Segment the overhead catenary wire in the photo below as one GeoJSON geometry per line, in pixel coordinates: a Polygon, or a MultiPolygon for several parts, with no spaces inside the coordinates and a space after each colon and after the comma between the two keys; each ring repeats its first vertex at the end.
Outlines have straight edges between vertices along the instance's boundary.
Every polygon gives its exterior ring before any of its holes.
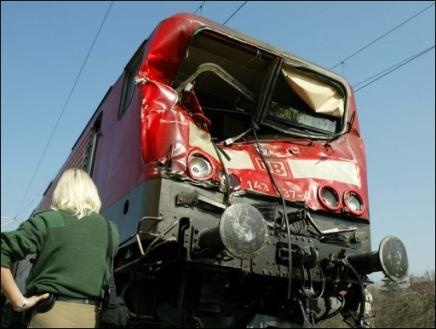
{"type": "Polygon", "coordinates": [[[8,231],[4,228],[9,227],[14,227],[10,225],[14,225],[16,227],[18,227],[20,223],[16,217],[5,216],[1,216],[1,230],[4,231],[8,231]]]}
{"type": "MultiPolygon", "coordinates": [[[[24,210],[28,209],[34,202],[36,198],[40,196],[40,194],[41,196],[44,190],[44,185],[34,196],[31,201],[21,208],[24,210]]],[[[16,217],[18,215],[17,213],[16,217]]],[[[18,218],[17,219],[18,221],[18,218]]]]}
{"type": "Polygon", "coordinates": [[[435,48],[435,45],[432,46],[421,51],[412,56],[409,57],[383,70],[376,74],[371,76],[360,82],[354,85],[354,87],[364,84],[364,85],[356,89],[355,88],[355,93],[389,74],[395,71],[405,65],[420,57],[431,50],[435,48]]]}
{"type": "Polygon", "coordinates": [[[248,1],[244,1],[230,16],[226,19],[222,25],[224,25],[238,12],[243,8],[248,1]]]}
{"type": "Polygon", "coordinates": [[[11,224],[12,223],[17,221],[18,220],[14,217],[6,216],[1,216],[1,226],[2,228],[6,226],[11,224]],[[6,223],[3,222],[6,221],[6,223]]]}
{"type": "Polygon", "coordinates": [[[89,49],[71,88],[53,129],[42,153],[35,170],[23,196],[19,204],[16,216],[17,218],[21,210],[22,205],[28,194],[41,165],[42,162],[47,152],[49,146],[52,140],[61,119],[65,111],[77,84],[85,66],[88,60],[97,40],[99,35],[113,5],[114,1],[111,1],[106,11],[103,19],[100,25],[89,49]]]}
{"type": "Polygon", "coordinates": [[[207,1],[202,1],[202,2],[199,6],[193,13],[196,14],[200,9],[200,15],[202,15],[202,9],[204,5],[207,1]]]}
{"type": "Polygon", "coordinates": [[[434,6],[434,3],[430,4],[432,5],[426,7],[402,22],[390,30],[386,32],[367,44],[357,50],[331,67],[330,66],[330,70],[331,70],[342,64],[346,61],[350,59],[361,52],[385,37],[400,27],[404,25],[423,13],[429,9],[433,6],[434,6]]]}
{"type": "Polygon", "coordinates": [[[375,78],[392,69],[403,64],[404,63],[405,64],[431,50],[435,46],[432,46],[419,52],[395,64],[373,75],[353,85],[354,88],[357,88],[358,86],[363,84],[370,80],[375,78]]]}

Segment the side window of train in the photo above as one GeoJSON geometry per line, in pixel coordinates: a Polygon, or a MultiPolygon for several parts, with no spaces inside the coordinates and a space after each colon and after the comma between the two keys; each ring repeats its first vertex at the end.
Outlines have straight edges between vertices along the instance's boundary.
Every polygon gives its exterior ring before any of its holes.
{"type": "Polygon", "coordinates": [[[122,119],[121,118],[127,109],[131,102],[135,86],[136,88],[134,79],[139,69],[143,53],[140,48],[140,51],[137,51],[126,67],[124,71],[124,76],[122,92],[120,100],[120,104],[118,114],[118,119],[122,119]]]}
{"type": "Polygon", "coordinates": [[[92,177],[94,167],[95,163],[95,158],[98,141],[101,134],[101,128],[102,114],[101,112],[95,121],[91,134],[89,141],[85,149],[84,156],[82,164],[82,169],[88,172],[91,177],[92,177]]]}

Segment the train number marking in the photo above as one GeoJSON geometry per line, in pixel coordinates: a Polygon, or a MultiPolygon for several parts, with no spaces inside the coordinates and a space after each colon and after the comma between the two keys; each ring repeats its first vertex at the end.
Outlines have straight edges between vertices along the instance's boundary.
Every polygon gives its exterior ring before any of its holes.
{"type": "Polygon", "coordinates": [[[264,192],[270,193],[270,189],[268,185],[269,184],[263,183],[265,182],[260,182],[256,180],[254,181],[249,180],[248,179],[247,184],[250,190],[264,192]]]}

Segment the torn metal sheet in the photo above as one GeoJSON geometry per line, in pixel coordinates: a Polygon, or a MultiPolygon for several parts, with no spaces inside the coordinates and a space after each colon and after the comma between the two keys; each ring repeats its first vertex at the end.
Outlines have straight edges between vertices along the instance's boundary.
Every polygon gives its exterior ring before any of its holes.
{"type": "Polygon", "coordinates": [[[341,118],[344,113],[344,98],[334,86],[330,85],[325,82],[303,73],[289,67],[283,67],[282,73],[290,87],[307,103],[314,112],[322,113],[328,115],[341,118]]]}

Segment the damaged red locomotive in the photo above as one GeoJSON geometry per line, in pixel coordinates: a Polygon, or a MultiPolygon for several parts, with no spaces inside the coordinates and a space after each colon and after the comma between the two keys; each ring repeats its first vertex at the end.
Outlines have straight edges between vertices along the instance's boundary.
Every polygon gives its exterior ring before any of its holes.
{"type": "MultiPolygon", "coordinates": [[[[130,310],[130,326],[211,327],[284,327],[314,325],[339,313],[354,327],[366,327],[368,322],[367,273],[382,271],[393,280],[400,280],[406,275],[408,266],[406,250],[400,240],[392,236],[384,238],[377,252],[371,252],[369,207],[364,144],[360,135],[354,93],[349,83],[333,72],[204,18],[189,14],[177,14],[162,21],[137,50],[120,77],[108,91],[74,146],[70,155],[54,181],[69,167],[82,167],[91,174],[101,194],[103,214],[117,224],[123,242],[116,258],[115,275],[118,288],[130,310]]],[[[47,209],[55,183],[51,183],[36,211],[47,209]]]]}

